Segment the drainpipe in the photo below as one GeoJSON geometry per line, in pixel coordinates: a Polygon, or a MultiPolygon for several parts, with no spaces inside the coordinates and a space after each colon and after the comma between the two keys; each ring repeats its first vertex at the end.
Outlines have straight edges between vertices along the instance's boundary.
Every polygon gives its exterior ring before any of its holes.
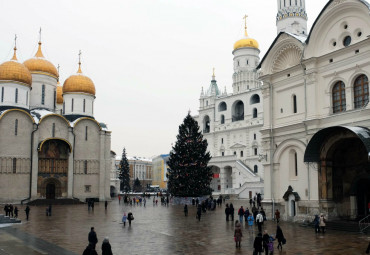
{"type": "Polygon", "coordinates": [[[32,131],[31,136],[31,150],[30,157],[31,155],[30,170],[30,176],[29,193],[29,197],[22,200],[21,199],[21,204],[22,206],[24,201],[29,200],[31,199],[32,185],[32,173],[33,153],[33,149],[34,133],[38,130],[38,126],[36,123],[36,129],[32,131]]]}

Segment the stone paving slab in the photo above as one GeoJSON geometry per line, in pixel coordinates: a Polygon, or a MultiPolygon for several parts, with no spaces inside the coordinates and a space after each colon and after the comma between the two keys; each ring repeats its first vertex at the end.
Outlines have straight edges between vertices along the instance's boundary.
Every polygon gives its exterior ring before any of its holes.
{"type": "MultiPolygon", "coordinates": [[[[101,255],[101,243],[105,236],[109,236],[114,255],[138,254],[136,255],[155,254],[163,255],[170,254],[252,254],[253,240],[258,231],[255,226],[251,228],[243,224],[243,238],[240,250],[236,249],[233,241],[234,223],[225,221],[224,206],[218,208],[214,211],[203,214],[200,222],[195,219],[195,207],[189,206],[189,216],[185,218],[182,206],[154,206],[148,198],[147,206],[126,206],[116,200],[108,203],[108,210],[104,210],[104,203],[96,203],[94,212],[88,211],[86,205],[53,206],[53,213],[51,217],[45,216],[45,207],[31,206],[30,221],[25,221],[25,215],[19,215],[23,223],[12,227],[13,229],[45,241],[53,245],[61,247],[74,253],[69,254],[81,254],[87,244],[87,236],[91,226],[95,227],[99,241],[97,245],[97,251],[101,255]],[[120,224],[123,213],[132,210],[135,219],[130,227],[120,224]]],[[[325,234],[315,234],[313,229],[301,227],[297,224],[282,222],[281,226],[287,240],[282,252],[275,250],[275,254],[292,254],[296,255],[305,254],[329,255],[348,254],[354,255],[363,254],[370,240],[369,236],[345,232],[329,231],[325,234]]],[[[277,224],[268,220],[264,226],[271,234],[275,234],[277,224]]],[[[235,209],[248,204],[246,200],[233,201],[235,209]]],[[[21,241],[26,239],[18,237],[21,241]]],[[[21,207],[20,212],[24,212],[21,207]]],[[[42,247],[47,249],[47,245],[42,247]]]]}

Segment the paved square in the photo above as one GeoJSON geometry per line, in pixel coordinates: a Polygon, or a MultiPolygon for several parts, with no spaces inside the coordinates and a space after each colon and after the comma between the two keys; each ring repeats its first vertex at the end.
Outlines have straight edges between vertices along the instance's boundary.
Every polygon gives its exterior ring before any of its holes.
{"type": "MultiPolygon", "coordinates": [[[[31,207],[30,221],[25,221],[24,208],[20,208],[20,217],[24,223],[14,226],[0,229],[0,255],[5,254],[81,254],[88,243],[87,236],[91,226],[95,227],[99,241],[97,245],[98,254],[101,254],[101,245],[105,236],[109,237],[112,246],[113,254],[233,254],[252,254],[253,241],[257,231],[256,227],[250,228],[243,226],[243,237],[240,251],[235,249],[233,239],[233,221],[225,222],[224,206],[203,214],[200,223],[195,218],[195,208],[190,205],[188,218],[183,215],[183,206],[154,206],[149,198],[146,206],[127,206],[122,203],[118,205],[118,200],[114,200],[108,204],[108,210],[104,210],[104,203],[97,203],[93,212],[87,210],[87,205],[53,206],[51,218],[45,215],[45,207],[31,207]],[[131,227],[121,225],[122,214],[131,210],[135,218],[131,227]]],[[[281,226],[288,242],[280,253],[276,249],[277,244],[275,242],[275,254],[320,254],[326,255],[349,254],[363,254],[370,239],[369,236],[357,234],[333,231],[329,231],[324,235],[314,233],[313,229],[301,227],[297,224],[281,222],[281,226]]],[[[275,234],[276,226],[275,222],[267,221],[264,227],[271,234],[275,234]]],[[[248,204],[246,200],[233,201],[235,209],[248,204]]]]}

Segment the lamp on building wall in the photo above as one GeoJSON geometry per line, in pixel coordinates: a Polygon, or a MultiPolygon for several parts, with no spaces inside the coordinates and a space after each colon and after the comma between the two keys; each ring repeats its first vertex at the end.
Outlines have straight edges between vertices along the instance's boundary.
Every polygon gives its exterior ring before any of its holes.
{"type": "Polygon", "coordinates": [[[258,161],[260,162],[264,159],[266,162],[267,160],[267,153],[265,154],[259,154],[258,157],[258,161]]]}

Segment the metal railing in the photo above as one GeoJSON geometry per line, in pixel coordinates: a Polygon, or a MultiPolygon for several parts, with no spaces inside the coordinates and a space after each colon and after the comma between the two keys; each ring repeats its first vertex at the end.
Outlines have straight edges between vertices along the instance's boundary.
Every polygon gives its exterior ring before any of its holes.
{"type": "Polygon", "coordinates": [[[362,233],[370,227],[370,215],[367,216],[361,220],[360,219],[359,224],[360,232],[362,232],[362,233]]]}

